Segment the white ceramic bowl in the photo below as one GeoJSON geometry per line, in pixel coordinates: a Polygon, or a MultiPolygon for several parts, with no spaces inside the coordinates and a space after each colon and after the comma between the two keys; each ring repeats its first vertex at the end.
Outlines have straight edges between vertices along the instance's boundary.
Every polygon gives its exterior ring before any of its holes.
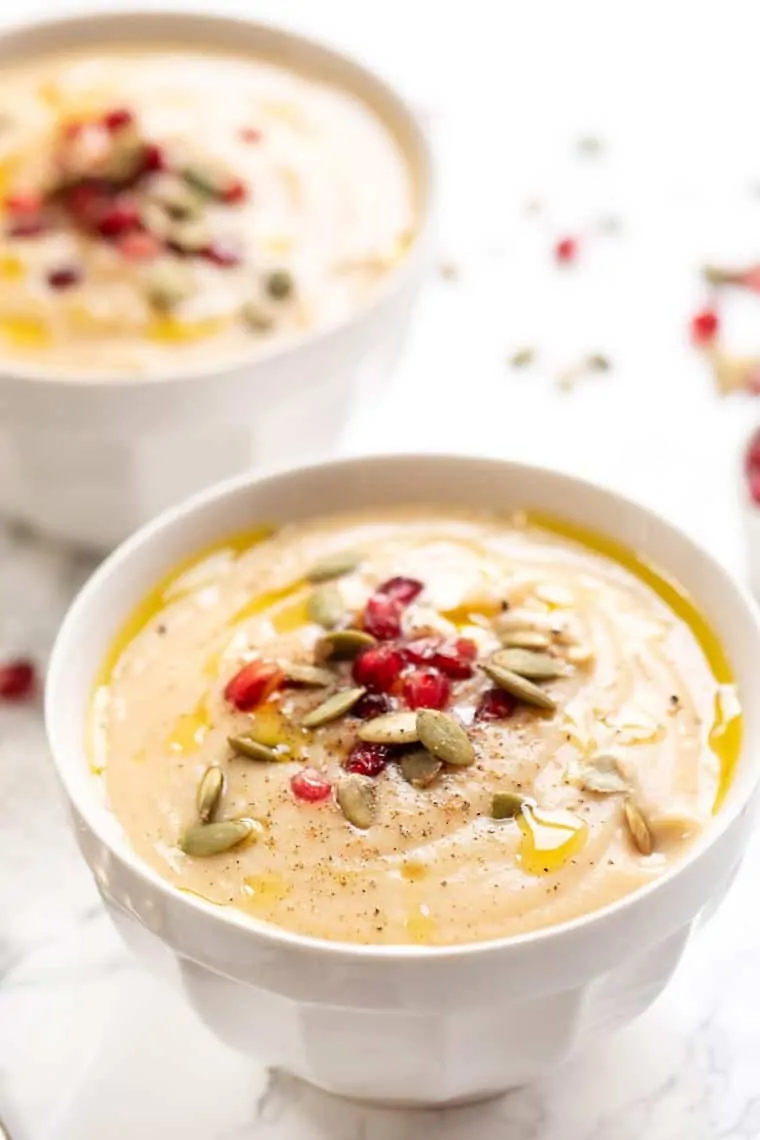
{"type": "Polygon", "coordinates": [[[325,78],[357,94],[392,126],[407,156],[419,190],[419,223],[416,237],[404,259],[386,277],[372,297],[345,320],[251,359],[192,374],[112,379],[48,376],[0,360],[0,512],[24,521],[55,536],[100,549],[108,548],[167,506],[214,481],[246,470],[252,465],[300,461],[326,452],[339,437],[357,390],[369,392],[383,381],[400,351],[430,251],[431,163],[428,147],[410,109],[379,78],[347,58],[300,36],[240,19],[176,13],[114,12],[42,23],[0,35],[0,67],[38,54],[129,42],[260,52],[325,78]]]}
{"type": "Polygon", "coordinates": [[[707,553],[658,516],[606,490],[547,470],[499,461],[438,456],[391,456],[339,461],[221,485],[166,513],[127,542],[101,566],[74,604],[64,623],[51,661],[47,692],[47,728],[79,842],[110,912],[125,938],[146,961],[176,980],[204,1021],[230,1045],[338,1094],[393,1103],[440,1104],[482,1097],[531,1080],[567,1057],[572,1050],[642,1013],[667,982],[698,919],[716,907],[738,869],[752,825],[760,775],[759,620],[754,604],[707,553]],[[501,941],[446,948],[360,946],[302,937],[178,891],[140,861],[105,804],[84,752],[85,717],[96,671],[120,623],[160,576],[197,549],[262,520],[289,521],[324,512],[414,502],[444,503],[507,511],[523,505],[555,513],[626,542],[684,584],[718,632],[735,669],[746,720],[742,757],[725,804],[684,861],[651,885],[607,908],[561,926],[501,941]]]}

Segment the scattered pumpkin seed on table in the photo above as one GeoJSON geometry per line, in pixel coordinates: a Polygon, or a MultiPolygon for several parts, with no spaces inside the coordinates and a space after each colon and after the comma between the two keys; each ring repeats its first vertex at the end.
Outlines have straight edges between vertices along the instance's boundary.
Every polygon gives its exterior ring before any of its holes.
{"type": "Polygon", "coordinates": [[[498,666],[504,668],[525,678],[537,680],[547,680],[566,675],[568,670],[565,662],[549,654],[528,649],[515,647],[503,649],[493,654],[491,661],[498,666]]]}
{"type": "Polygon", "coordinates": [[[197,791],[196,802],[199,817],[202,823],[208,823],[216,810],[223,790],[224,780],[222,769],[215,765],[207,768],[200,780],[197,791]]]}
{"type": "Polygon", "coordinates": [[[371,826],[377,815],[377,786],[376,781],[369,777],[356,773],[351,773],[341,777],[337,785],[336,792],[337,801],[346,819],[356,827],[365,830],[371,826]]]}
{"type": "Polygon", "coordinates": [[[557,707],[555,702],[551,696],[534,683],[490,661],[482,663],[481,668],[497,686],[523,702],[548,711],[554,711],[557,707]]]}
{"type": "Polygon", "coordinates": [[[290,751],[279,751],[254,739],[248,735],[234,735],[228,737],[228,743],[236,754],[252,760],[264,762],[278,762],[291,759],[290,751]]]}
{"type": "Polygon", "coordinates": [[[251,841],[254,837],[254,821],[241,818],[196,825],[187,829],[180,841],[180,846],[185,854],[195,857],[206,857],[228,852],[246,840],[251,841]]]}
{"type": "Polygon", "coordinates": [[[421,709],[416,714],[416,727],[418,736],[425,749],[442,762],[455,766],[467,766],[474,762],[475,756],[474,747],[462,725],[452,716],[439,710],[421,709]]]}
{"type": "Polygon", "coordinates": [[[417,749],[404,755],[399,762],[401,773],[406,781],[417,788],[425,788],[432,784],[442,769],[443,763],[425,749],[417,749]]]}
{"type": "Polygon", "coordinates": [[[329,660],[348,660],[354,658],[364,649],[376,644],[376,639],[366,632],[355,629],[333,630],[327,633],[317,641],[315,648],[315,660],[319,665],[329,660]]]}
{"type": "Polygon", "coordinates": [[[639,852],[647,857],[653,850],[653,841],[651,831],[644,815],[638,806],[629,798],[624,803],[623,807],[625,822],[634,845],[639,852]]]}
{"type": "Polygon", "coordinates": [[[310,619],[329,631],[339,624],[345,615],[345,608],[342,595],[337,587],[329,583],[317,587],[309,596],[307,600],[307,612],[310,619]]]}
{"type": "Polygon", "coordinates": [[[536,629],[506,629],[501,635],[502,645],[506,648],[519,648],[529,650],[539,650],[548,649],[551,644],[551,636],[536,629]]]}
{"type": "Polygon", "coordinates": [[[288,271],[284,269],[278,269],[269,273],[265,282],[265,289],[269,296],[276,300],[283,300],[289,297],[294,290],[294,280],[292,274],[288,271]]]}
{"type": "Polygon", "coordinates": [[[335,676],[329,670],[308,664],[286,663],[281,666],[287,679],[294,683],[310,687],[325,687],[333,683],[335,676]]]}
{"type": "Polygon", "coordinates": [[[394,712],[375,717],[361,724],[357,734],[362,741],[373,743],[398,744],[411,744],[420,739],[418,729],[418,714],[414,712],[394,712]]]}
{"type": "Polygon", "coordinates": [[[498,791],[493,794],[492,800],[491,811],[492,818],[499,820],[513,819],[521,812],[526,801],[524,797],[516,793],[509,791],[498,791]]]}
{"type": "Polygon", "coordinates": [[[313,583],[318,583],[343,576],[351,572],[357,568],[361,560],[361,555],[358,551],[351,549],[346,549],[325,556],[317,561],[310,569],[305,576],[307,580],[313,583]]]}
{"type": "Polygon", "coordinates": [[[366,689],[361,687],[340,690],[329,697],[319,705],[304,716],[301,723],[304,727],[311,728],[319,727],[339,718],[349,711],[365,693],[366,689]]]}

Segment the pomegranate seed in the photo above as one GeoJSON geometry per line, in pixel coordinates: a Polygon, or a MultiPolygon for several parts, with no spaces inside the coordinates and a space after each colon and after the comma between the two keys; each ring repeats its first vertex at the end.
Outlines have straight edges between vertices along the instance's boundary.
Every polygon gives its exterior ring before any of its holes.
{"type": "Polygon", "coordinates": [[[162,249],[162,243],[152,234],[140,231],[132,231],[117,237],[116,244],[119,252],[129,260],[147,260],[156,256],[162,249]]]}
{"type": "Polygon", "coordinates": [[[279,687],[284,679],[284,674],[277,665],[263,661],[253,661],[246,665],[229,680],[224,690],[224,697],[240,711],[250,711],[265,701],[275,689],[279,687]]]}
{"type": "Polygon", "coordinates": [[[37,686],[37,678],[35,666],[32,662],[26,659],[18,658],[0,665],[0,699],[11,702],[27,700],[34,696],[37,686]]]}
{"type": "Polygon", "coordinates": [[[254,127],[242,127],[239,133],[243,141],[250,143],[256,143],[260,142],[263,136],[261,130],[254,127]]]}
{"type": "Polygon", "coordinates": [[[493,688],[483,692],[475,709],[474,720],[479,721],[492,721],[508,718],[514,710],[516,702],[512,696],[503,690],[493,688]]]}
{"type": "Polygon", "coordinates": [[[389,596],[405,607],[415,600],[425,587],[421,581],[411,578],[399,576],[390,579],[378,587],[376,593],[389,596]]]}
{"type": "Polygon", "coordinates": [[[47,225],[41,216],[31,215],[27,217],[20,217],[16,220],[11,222],[6,231],[7,235],[14,238],[29,238],[38,236],[46,231],[47,225]]]}
{"type": "Polygon", "coordinates": [[[221,195],[222,200],[228,204],[237,204],[245,200],[248,195],[247,189],[244,183],[240,180],[235,180],[223,189],[221,195]]]}
{"type": "Polygon", "coordinates": [[[382,594],[374,594],[369,599],[366,605],[363,617],[363,629],[379,640],[388,640],[399,636],[401,632],[401,618],[403,607],[395,598],[382,594]]]}
{"type": "Polygon", "coordinates": [[[59,290],[66,289],[75,285],[81,280],[81,270],[76,267],[62,267],[50,271],[47,275],[47,280],[48,284],[52,289],[59,290]]]}
{"type": "Polygon", "coordinates": [[[103,116],[102,122],[108,131],[113,133],[133,124],[134,120],[133,112],[126,108],[117,108],[110,111],[103,116]]]}
{"type": "Polygon", "coordinates": [[[394,703],[391,697],[381,692],[366,692],[352,708],[350,715],[362,719],[369,719],[392,711],[394,703]]]}
{"type": "Polygon", "coordinates": [[[760,429],[758,429],[751,438],[748,445],[745,458],[745,470],[748,472],[755,468],[760,468],[760,429]]]}
{"type": "Polygon", "coordinates": [[[292,777],[291,782],[292,791],[297,798],[309,802],[318,802],[326,799],[331,793],[332,785],[315,770],[307,767],[292,777]]]}
{"type": "Polygon", "coordinates": [[[153,143],[147,143],[144,148],[143,169],[146,173],[165,170],[167,167],[165,156],[161,147],[153,143]]]}
{"type": "Polygon", "coordinates": [[[428,708],[433,709],[444,709],[450,697],[451,685],[447,677],[432,669],[417,669],[405,676],[402,691],[403,698],[410,709],[428,708]]]}
{"type": "Polygon", "coordinates": [[[5,199],[5,208],[10,212],[16,214],[31,214],[35,215],[39,213],[43,205],[43,199],[41,195],[32,193],[20,193],[7,196],[5,199]]]}
{"type": "Polygon", "coordinates": [[[746,288],[755,292],[760,292],[760,266],[756,266],[746,271],[740,275],[739,283],[746,288]]]}
{"type": "Polygon", "coordinates": [[[344,766],[347,771],[368,776],[376,776],[382,771],[394,754],[393,748],[389,745],[359,741],[351,750],[346,759],[344,766]]]}
{"type": "Polygon", "coordinates": [[[693,342],[697,345],[703,345],[712,341],[717,335],[719,328],[719,319],[717,313],[712,309],[706,308],[695,314],[691,321],[691,335],[693,342]]]}
{"type": "Polygon", "coordinates": [[[380,692],[389,692],[397,680],[405,664],[403,653],[392,646],[379,645],[368,648],[356,657],[352,670],[354,680],[359,684],[380,692]]]}
{"type": "Polygon", "coordinates": [[[554,248],[554,256],[558,263],[565,264],[572,263],[576,258],[578,251],[578,244],[577,239],[570,237],[565,237],[556,242],[554,248]]]}
{"type": "Polygon", "coordinates": [[[105,212],[97,225],[98,232],[104,237],[116,237],[132,230],[138,229],[141,224],[140,214],[136,206],[130,203],[117,203],[105,212]]]}
{"type": "Polygon", "coordinates": [[[64,138],[71,140],[77,139],[86,124],[81,121],[75,120],[66,124],[63,129],[64,138]]]}
{"type": "Polygon", "coordinates": [[[105,184],[97,181],[79,183],[73,186],[66,192],[65,203],[77,222],[88,227],[96,227],[103,216],[112,208],[113,196],[105,184]]]}
{"type": "Polygon", "coordinates": [[[752,500],[756,505],[760,505],[760,469],[756,468],[749,472],[748,480],[750,496],[752,500]]]}
{"type": "Polygon", "coordinates": [[[221,242],[217,241],[206,247],[201,251],[202,255],[208,260],[217,265],[223,267],[232,267],[240,264],[242,259],[239,251],[231,246],[221,242]]]}
{"type": "Polygon", "coordinates": [[[430,637],[413,640],[403,649],[407,660],[415,665],[428,664],[452,679],[464,679],[472,675],[472,664],[477,654],[477,647],[474,642],[466,638],[460,638],[453,640],[444,640],[430,637]]]}

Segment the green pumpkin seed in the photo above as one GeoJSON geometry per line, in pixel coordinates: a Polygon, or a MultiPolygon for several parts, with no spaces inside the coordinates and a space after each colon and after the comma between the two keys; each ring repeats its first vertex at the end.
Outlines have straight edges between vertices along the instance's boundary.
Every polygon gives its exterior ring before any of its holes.
{"type": "Polygon", "coordinates": [[[252,839],[254,831],[254,822],[249,819],[240,818],[212,823],[201,824],[191,827],[185,832],[180,841],[180,847],[188,856],[199,857],[212,856],[230,851],[244,841],[252,839]]]}
{"type": "Polygon", "coordinates": [[[524,797],[516,793],[507,791],[499,791],[494,794],[492,799],[491,816],[497,820],[507,820],[515,818],[521,811],[526,801],[524,797]]]}
{"type": "Polygon", "coordinates": [[[627,799],[623,806],[625,821],[634,846],[643,855],[650,855],[653,850],[653,841],[651,831],[645,817],[639,808],[631,799],[627,799]]]}
{"type": "Polygon", "coordinates": [[[415,743],[419,738],[417,723],[417,714],[413,712],[397,712],[382,715],[371,719],[363,723],[358,730],[358,735],[361,740],[373,743],[400,744],[408,744],[415,743]]]}
{"type": "Polygon", "coordinates": [[[330,584],[326,584],[315,589],[310,595],[307,602],[307,612],[310,620],[329,630],[335,628],[341,621],[345,614],[345,608],[342,596],[338,588],[330,584]]]}
{"type": "Polygon", "coordinates": [[[578,781],[579,785],[584,790],[599,794],[613,794],[626,792],[630,791],[630,784],[623,774],[615,757],[608,755],[599,755],[581,764],[578,781]]]}
{"type": "Polygon", "coordinates": [[[149,196],[149,203],[159,205],[173,220],[185,220],[199,217],[202,212],[202,205],[199,199],[184,180],[170,174],[164,174],[151,181],[149,196]]]}
{"type": "Polygon", "coordinates": [[[194,278],[191,270],[186,266],[170,261],[159,261],[150,269],[145,282],[145,294],[150,305],[162,312],[170,310],[193,294],[195,287],[194,278]]]}
{"type": "Polygon", "coordinates": [[[167,239],[183,253],[196,254],[208,247],[211,242],[211,232],[206,222],[202,219],[189,219],[184,221],[174,222],[166,232],[167,239]]]}
{"type": "Polygon", "coordinates": [[[481,668],[498,687],[504,690],[523,702],[545,710],[555,710],[557,706],[552,697],[539,687],[530,681],[492,662],[483,662],[481,668]]]}
{"type": "Polygon", "coordinates": [[[218,806],[224,784],[224,776],[221,768],[217,766],[210,766],[204,773],[199,783],[196,798],[196,804],[199,817],[203,823],[208,823],[212,818],[218,806]]]}
{"type": "Polygon", "coordinates": [[[439,710],[421,709],[416,714],[416,724],[418,736],[425,749],[438,759],[448,764],[456,766],[468,766],[476,759],[473,745],[462,725],[452,716],[439,710]]]}
{"type": "Polygon", "coordinates": [[[371,826],[377,815],[377,784],[372,778],[356,773],[351,773],[341,778],[337,784],[336,793],[337,801],[346,819],[356,827],[365,830],[371,826]]]}
{"type": "Polygon", "coordinates": [[[360,687],[356,688],[344,689],[333,694],[304,717],[301,722],[304,727],[311,728],[316,728],[335,720],[347,713],[365,693],[365,688],[360,687]]]}
{"type": "Polygon", "coordinates": [[[311,583],[318,583],[343,576],[355,570],[361,561],[361,554],[355,550],[343,550],[325,556],[312,566],[305,576],[311,583]]]}
{"type": "Polygon", "coordinates": [[[286,663],[281,666],[287,679],[296,684],[311,687],[325,687],[333,683],[335,675],[326,669],[306,664],[286,663]]]}
{"type": "Polygon", "coordinates": [[[279,751],[256,740],[249,735],[228,736],[228,743],[234,752],[249,759],[264,762],[276,762],[291,759],[289,751],[279,751]]]}
{"type": "Polygon", "coordinates": [[[496,616],[492,623],[497,632],[501,635],[510,631],[521,630],[532,630],[550,634],[556,623],[556,617],[551,614],[523,609],[510,609],[496,616]]]}
{"type": "Polygon", "coordinates": [[[400,762],[400,770],[405,780],[417,788],[426,788],[435,780],[442,768],[442,763],[432,755],[424,749],[418,749],[403,756],[400,762]]]}
{"type": "Polygon", "coordinates": [[[226,170],[222,170],[219,166],[206,162],[197,161],[187,165],[179,172],[186,184],[206,197],[215,198],[220,198],[230,183],[230,177],[226,170]]]}
{"type": "Polygon", "coordinates": [[[269,273],[265,281],[265,288],[268,295],[275,300],[283,300],[289,297],[294,291],[294,280],[292,274],[288,271],[284,269],[278,269],[269,273]]]}
{"type": "Polygon", "coordinates": [[[565,662],[548,654],[521,648],[508,648],[497,652],[491,657],[492,662],[498,666],[525,678],[539,680],[547,680],[566,675],[567,669],[565,662]]]}
{"type": "Polygon", "coordinates": [[[357,629],[333,630],[318,640],[315,647],[315,659],[317,663],[321,664],[329,660],[345,660],[354,658],[364,649],[376,644],[376,639],[369,634],[357,629]]]}
{"type": "Polygon", "coordinates": [[[262,333],[270,331],[274,324],[273,318],[267,313],[255,301],[249,301],[244,304],[240,311],[240,315],[249,328],[256,332],[262,333]]]}
{"type": "Polygon", "coordinates": [[[505,630],[500,638],[503,646],[507,648],[516,648],[530,650],[543,650],[549,648],[551,644],[551,638],[549,634],[533,629],[521,629],[505,630]]]}

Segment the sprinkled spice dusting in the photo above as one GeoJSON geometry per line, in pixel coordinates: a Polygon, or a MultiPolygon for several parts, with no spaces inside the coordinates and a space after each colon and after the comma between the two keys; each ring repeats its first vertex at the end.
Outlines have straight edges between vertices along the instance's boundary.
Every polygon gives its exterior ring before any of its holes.
{"type": "Polygon", "coordinates": [[[725,659],[688,599],[651,569],[603,540],[521,513],[508,520],[451,511],[408,509],[295,524],[255,544],[236,543],[188,572],[200,588],[166,589],[173,621],[164,623],[162,606],[116,653],[117,663],[99,687],[93,719],[111,802],[141,856],[174,882],[208,899],[313,935],[361,941],[448,943],[493,938],[551,923],[615,899],[651,876],[650,855],[666,867],[686,846],[684,828],[672,824],[673,763],[684,776],[683,797],[698,826],[709,818],[720,786],[716,768],[728,775],[739,726],[713,697],[731,683],[725,659]],[[702,770],[704,722],[722,752],[702,770]],[[521,901],[527,889],[537,901],[527,911],[521,901]],[[215,601],[208,603],[208,581],[215,581],[215,601]],[[426,907],[424,929],[413,917],[426,907]]]}

